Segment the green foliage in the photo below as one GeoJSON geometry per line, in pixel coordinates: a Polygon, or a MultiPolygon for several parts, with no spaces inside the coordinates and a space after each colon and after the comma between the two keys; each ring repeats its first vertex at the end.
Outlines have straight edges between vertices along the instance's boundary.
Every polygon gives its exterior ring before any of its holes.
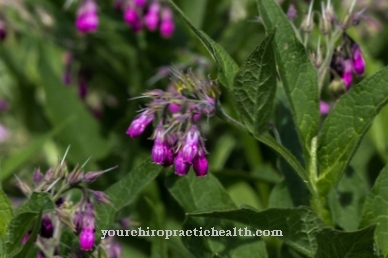
{"type": "Polygon", "coordinates": [[[387,187],[388,177],[388,167],[386,166],[381,172],[372,189],[365,201],[361,220],[360,227],[364,227],[370,225],[376,225],[375,236],[376,241],[378,246],[382,251],[385,258],[388,254],[388,245],[387,241],[388,235],[388,191],[387,187]]]}
{"type": "Polygon", "coordinates": [[[321,171],[318,184],[321,192],[326,193],[338,182],[350,161],[363,136],[380,110],[388,101],[388,68],[385,68],[375,74],[365,79],[360,83],[356,85],[345,95],[340,100],[324,122],[320,135],[318,155],[321,167],[321,171]]]}
{"type": "Polygon", "coordinates": [[[13,217],[13,210],[9,199],[2,189],[0,189],[0,215],[1,219],[0,224],[0,239],[2,242],[5,238],[6,229],[8,225],[13,217]]]}
{"type": "Polygon", "coordinates": [[[273,1],[261,0],[257,0],[259,13],[262,20],[268,32],[276,29],[274,49],[279,72],[290,106],[301,141],[307,159],[309,160],[312,139],[317,135],[319,117],[318,98],[318,87],[316,71],[310,61],[307,54],[306,50],[300,41],[296,37],[293,29],[289,21],[284,13],[278,5],[273,1]]]}
{"type": "Polygon", "coordinates": [[[263,131],[267,131],[271,117],[271,111],[276,90],[275,63],[272,42],[275,33],[273,32],[267,36],[242,65],[235,79],[235,85],[233,89],[236,102],[241,115],[242,120],[250,133],[259,135],[263,131]]]}

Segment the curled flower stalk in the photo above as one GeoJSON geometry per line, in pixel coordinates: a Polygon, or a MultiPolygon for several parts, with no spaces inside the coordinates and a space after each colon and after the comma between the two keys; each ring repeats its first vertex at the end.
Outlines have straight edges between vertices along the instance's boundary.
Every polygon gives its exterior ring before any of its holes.
{"type": "Polygon", "coordinates": [[[176,175],[182,176],[187,174],[192,165],[197,176],[205,176],[208,172],[208,164],[206,156],[205,140],[200,129],[200,124],[201,118],[208,118],[214,116],[215,112],[215,100],[217,95],[212,81],[201,79],[192,72],[184,74],[174,70],[170,88],[166,91],[158,90],[154,90],[144,93],[144,97],[150,98],[151,100],[136,119],[133,120],[127,131],[128,135],[133,138],[140,136],[151,122],[157,125],[152,136],[154,143],[151,154],[152,159],[155,164],[166,166],[174,165],[176,175]]]}

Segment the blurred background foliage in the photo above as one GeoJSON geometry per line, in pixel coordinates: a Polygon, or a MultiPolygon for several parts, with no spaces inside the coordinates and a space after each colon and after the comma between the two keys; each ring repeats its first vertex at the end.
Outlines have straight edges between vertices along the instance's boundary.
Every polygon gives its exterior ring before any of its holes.
{"type": "MultiPolygon", "coordinates": [[[[146,137],[152,133],[149,128],[141,138],[131,139],[124,133],[144,100],[127,100],[138,96],[147,90],[157,88],[166,89],[169,84],[168,76],[152,83],[161,67],[185,65],[189,67],[200,62],[205,64],[207,73],[214,79],[216,70],[203,47],[179,18],[175,17],[176,31],[171,39],[163,39],[158,32],[142,31],[136,34],[130,30],[123,20],[123,13],[113,8],[113,1],[98,1],[100,25],[96,33],[85,35],[78,34],[75,25],[76,1],[41,0],[31,1],[14,0],[1,2],[0,11],[5,18],[8,36],[0,45],[0,98],[8,102],[8,108],[0,113],[0,123],[8,130],[9,136],[0,142],[0,177],[4,191],[12,197],[16,205],[23,195],[15,186],[14,174],[27,181],[31,181],[32,171],[39,166],[44,170],[56,163],[70,144],[67,162],[71,166],[82,164],[90,158],[86,166],[87,170],[98,170],[119,165],[117,169],[102,176],[91,188],[104,190],[149,156],[152,144],[146,137]],[[84,100],[78,94],[77,79],[80,69],[87,75],[88,94],[84,100]],[[71,85],[64,86],[65,56],[70,51],[73,55],[71,85]]],[[[269,207],[292,207],[308,203],[307,194],[296,175],[286,166],[280,162],[271,150],[255,141],[248,134],[226,125],[221,119],[213,119],[210,123],[204,121],[202,127],[207,139],[206,145],[209,152],[210,171],[219,179],[237,205],[249,205],[260,210],[269,207]]],[[[177,4],[194,24],[222,46],[240,65],[264,36],[264,30],[257,15],[255,0],[200,0],[194,1],[176,0],[177,4]]],[[[336,227],[348,230],[357,230],[360,213],[360,207],[378,172],[388,160],[388,110],[386,106],[377,118],[361,145],[352,163],[352,167],[330,196],[332,213],[338,218],[336,227]]],[[[133,204],[118,215],[147,226],[178,229],[184,219],[184,211],[165,188],[162,174],[144,190],[133,204]]],[[[374,22],[362,22],[358,27],[350,29],[349,34],[361,45],[367,61],[367,75],[371,75],[388,63],[388,27],[383,25],[388,21],[388,8],[373,9],[373,3],[379,1],[358,1],[359,7],[370,4],[367,13],[374,22]]],[[[290,115],[280,93],[274,111],[274,121],[286,146],[295,146],[290,115]]],[[[129,257],[148,257],[150,253],[150,239],[131,237],[119,239],[129,257]]],[[[180,240],[174,238],[168,242],[169,253],[176,257],[190,257],[180,240]]],[[[309,1],[290,1],[280,3],[285,11],[292,2],[297,7],[300,21],[307,10],[309,1]]],[[[223,91],[221,102],[232,116],[237,116],[229,95],[223,91]]],[[[336,11],[345,13],[351,1],[335,1],[336,11]]],[[[272,239],[272,246],[279,245],[277,241],[272,239]]],[[[314,8],[319,9],[320,4],[317,0],[314,8]]],[[[311,42],[312,49],[317,44],[311,42]]]]}

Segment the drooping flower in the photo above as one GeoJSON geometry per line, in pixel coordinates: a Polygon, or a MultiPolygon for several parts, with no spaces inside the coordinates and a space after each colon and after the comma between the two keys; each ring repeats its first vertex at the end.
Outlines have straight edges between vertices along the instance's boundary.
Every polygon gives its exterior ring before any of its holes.
{"type": "Polygon", "coordinates": [[[145,110],[139,117],[134,120],[133,121],[127,130],[127,136],[128,134],[131,138],[135,138],[139,136],[143,133],[145,129],[153,120],[155,116],[154,113],[149,111],[150,110],[145,110]]]}
{"type": "Polygon", "coordinates": [[[170,8],[166,6],[162,9],[161,17],[160,32],[163,38],[171,38],[175,30],[175,25],[173,19],[173,14],[170,8]]]}
{"type": "Polygon", "coordinates": [[[364,74],[365,68],[365,61],[362,54],[361,49],[359,45],[353,42],[351,46],[352,61],[352,65],[354,73],[358,76],[360,76],[364,74]]]}
{"type": "Polygon", "coordinates": [[[98,9],[97,5],[94,0],[84,0],[81,4],[78,10],[77,15],[76,22],[76,26],[79,32],[84,33],[91,33],[96,31],[98,27],[99,23],[99,19],[97,13],[98,9]]]}
{"type": "Polygon", "coordinates": [[[346,86],[346,89],[349,90],[353,81],[352,70],[353,66],[352,65],[352,61],[349,59],[347,59],[343,61],[344,69],[343,73],[341,77],[346,86]]]}
{"type": "Polygon", "coordinates": [[[86,208],[82,218],[82,227],[81,232],[79,236],[79,241],[81,249],[81,250],[88,251],[92,250],[94,245],[95,239],[95,223],[94,206],[90,203],[86,204],[86,208]]]}
{"type": "Polygon", "coordinates": [[[207,175],[208,171],[208,161],[205,155],[205,151],[202,149],[201,148],[197,156],[194,160],[193,163],[193,167],[194,171],[198,177],[202,177],[207,175]]]}
{"type": "Polygon", "coordinates": [[[199,139],[200,133],[197,128],[196,126],[192,126],[188,132],[185,138],[185,141],[181,150],[182,154],[183,161],[191,164],[194,159],[196,158],[199,148],[199,139]]]}
{"type": "Polygon", "coordinates": [[[190,164],[184,161],[183,156],[183,155],[182,151],[179,151],[176,156],[175,159],[174,163],[175,173],[180,176],[183,176],[187,174],[190,168],[190,164]]]}
{"type": "Polygon", "coordinates": [[[166,132],[164,129],[162,124],[160,124],[155,130],[155,138],[151,156],[152,157],[152,161],[156,164],[163,164],[165,161],[169,152],[170,147],[166,138],[166,132]]]}
{"type": "Polygon", "coordinates": [[[155,2],[151,3],[149,8],[148,11],[144,17],[144,21],[147,28],[147,29],[151,31],[155,31],[157,29],[159,22],[159,15],[160,5],[158,1],[153,1],[155,2]]]}

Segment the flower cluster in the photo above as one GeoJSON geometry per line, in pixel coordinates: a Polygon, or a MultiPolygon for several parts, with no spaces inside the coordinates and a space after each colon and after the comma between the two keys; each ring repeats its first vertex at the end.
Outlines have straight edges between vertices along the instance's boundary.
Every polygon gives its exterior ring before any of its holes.
{"type": "MultiPolygon", "coordinates": [[[[328,85],[332,95],[330,98],[337,98],[342,94],[349,90],[353,82],[354,75],[359,76],[363,76],[365,69],[365,61],[360,46],[347,34],[347,30],[351,27],[359,24],[361,20],[366,20],[364,11],[358,12],[353,12],[354,4],[349,5],[349,10],[343,19],[339,19],[334,11],[334,7],[330,0],[321,3],[321,12],[313,11],[314,1],[310,1],[308,12],[301,20],[299,30],[295,24],[297,17],[297,8],[291,4],[287,12],[287,15],[295,30],[297,36],[306,48],[315,43],[309,41],[315,34],[312,33],[315,27],[315,21],[314,16],[317,15],[319,19],[319,25],[316,30],[322,35],[318,38],[317,51],[311,50],[310,59],[317,70],[318,78],[318,84],[320,92],[324,91],[324,87],[328,77],[328,73],[330,73],[330,77],[328,85]],[[342,44],[338,47],[337,43],[342,38],[342,44]]],[[[332,103],[320,100],[320,111],[322,115],[328,114],[334,101],[332,103]]]]}
{"type": "Polygon", "coordinates": [[[343,35],[343,42],[341,46],[335,50],[334,54],[333,54],[330,66],[331,67],[332,79],[336,77],[341,78],[347,90],[351,87],[353,80],[353,73],[357,76],[363,76],[365,69],[365,61],[362,54],[360,46],[352,39],[345,33],[343,35]]]}
{"type": "Polygon", "coordinates": [[[215,112],[215,103],[216,95],[213,83],[207,80],[201,80],[191,72],[185,74],[175,71],[171,86],[166,92],[161,90],[153,90],[143,94],[153,100],[142,110],[140,114],[131,124],[126,133],[133,138],[140,136],[148,125],[154,121],[156,126],[152,138],[154,142],[151,155],[154,163],[166,166],[174,165],[176,175],[182,176],[187,174],[191,166],[198,177],[207,175],[208,169],[208,162],[206,156],[206,151],[203,138],[199,129],[199,121],[202,116],[212,117],[215,112]]]}
{"type": "MultiPolygon", "coordinates": [[[[96,247],[95,238],[95,223],[96,217],[95,212],[94,203],[109,203],[108,197],[103,192],[91,190],[80,184],[93,182],[104,173],[110,170],[84,173],[82,166],[76,166],[73,170],[69,172],[66,165],[63,160],[54,167],[47,170],[44,175],[38,168],[33,174],[32,179],[34,183],[34,187],[32,188],[24,182],[18,179],[18,185],[24,194],[30,196],[35,192],[44,192],[49,193],[56,205],[55,212],[43,214],[41,221],[41,227],[38,237],[33,240],[39,248],[39,257],[52,257],[52,255],[59,255],[59,246],[53,246],[53,243],[59,243],[64,226],[68,228],[74,232],[75,236],[78,236],[80,246],[77,252],[91,251],[96,247]],[[75,189],[81,190],[82,194],[81,200],[74,204],[67,193],[75,189]],[[56,238],[55,241],[47,241],[44,239],[56,238]]],[[[22,245],[27,242],[31,236],[32,231],[29,230],[21,241],[22,245]]]]}
{"type": "Polygon", "coordinates": [[[173,14],[171,10],[168,6],[162,4],[157,0],[152,1],[148,4],[146,0],[127,0],[123,2],[122,7],[124,14],[124,18],[125,22],[129,25],[132,30],[136,32],[141,30],[144,25],[149,31],[155,31],[159,28],[161,35],[165,38],[169,38],[172,36],[175,29],[175,25],[173,19],[173,14]]]}
{"type": "MultiPolygon", "coordinates": [[[[139,32],[144,26],[150,31],[155,31],[159,28],[161,36],[164,38],[169,38],[174,34],[175,27],[172,10],[166,5],[159,2],[159,0],[152,0],[151,2],[147,2],[147,0],[117,0],[115,3],[115,7],[122,10],[124,20],[134,32],[139,32]]],[[[76,26],[79,32],[84,33],[91,33],[96,31],[99,25],[98,10],[97,3],[93,0],[84,0],[80,5],[77,13],[76,26]]]]}

